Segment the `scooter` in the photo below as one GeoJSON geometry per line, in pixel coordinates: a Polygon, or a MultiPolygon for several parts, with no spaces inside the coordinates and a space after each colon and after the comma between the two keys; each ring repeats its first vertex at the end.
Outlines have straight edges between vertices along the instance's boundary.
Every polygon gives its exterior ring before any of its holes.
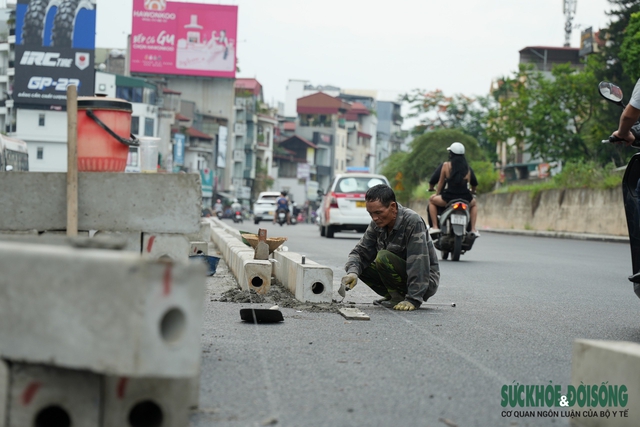
{"type": "Polygon", "coordinates": [[[218,211],[217,210],[216,215],[219,220],[222,220],[223,218],[223,213],[222,211],[218,211]]]}
{"type": "MultiPolygon", "coordinates": [[[[640,299],[640,194],[636,191],[640,177],[640,153],[636,153],[630,160],[625,171],[622,182],[623,199],[629,236],[632,261],[632,270],[633,274],[628,278],[634,285],[634,292],[640,299]]],[[[599,93],[607,100],[623,108],[625,107],[622,90],[617,86],[608,82],[601,82],[599,85],[599,93]]],[[[636,122],[630,130],[635,137],[635,141],[630,146],[640,150],[640,122],[636,122]]],[[[604,143],[620,142],[620,139],[612,135],[606,140],[601,141],[604,143]]]]}
{"type": "MultiPolygon", "coordinates": [[[[471,249],[477,237],[471,233],[470,215],[469,211],[470,207],[466,200],[460,199],[454,199],[449,202],[445,208],[438,207],[438,217],[440,232],[431,235],[434,241],[434,246],[441,251],[441,258],[446,261],[451,253],[451,261],[459,261],[460,255],[471,249]]],[[[430,225],[433,226],[430,219],[429,218],[430,225]]]]}
{"type": "Polygon", "coordinates": [[[238,210],[239,211],[235,211],[233,218],[233,222],[236,223],[242,223],[243,221],[243,219],[242,212],[238,210]]]}
{"type": "Polygon", "coordinates": [[[286,211],[281,209],[276,212],[276,222],[281,226],[282,226],[287,222],[286,215],[286,211]]]}

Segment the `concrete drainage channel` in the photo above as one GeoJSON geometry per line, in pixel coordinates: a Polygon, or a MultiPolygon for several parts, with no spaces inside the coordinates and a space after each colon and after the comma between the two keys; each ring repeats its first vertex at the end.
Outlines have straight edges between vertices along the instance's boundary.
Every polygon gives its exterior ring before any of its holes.
{"type": "Polygon", "coordinates": [[[254,250],[243,243],[239,231],[225,224],[216,218],[210,218],[213,242],[220,248],[225,260],[236,277],[242,290],[253,290],[260,294],[265,294],[270,289],[272,276],[294,295],[296,299],[302,302],[319,303],[331,303],[333,295],[333,272],[330,268],[304,258],[301,254],[285,251],[277,250],[273,252],[273,262],[254,259],[254,250]],[[254,285],[260,283],[259,287],[254,285]]]}

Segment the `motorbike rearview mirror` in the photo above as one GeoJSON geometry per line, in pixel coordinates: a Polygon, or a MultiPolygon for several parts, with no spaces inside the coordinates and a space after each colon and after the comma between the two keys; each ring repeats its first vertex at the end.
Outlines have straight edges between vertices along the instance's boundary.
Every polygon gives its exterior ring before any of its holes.
{"type": "Polygon", "coordinates": [[[622,103],[623,95],[621,88],[609,82],[603,82],[605,81],[599,83],[599,91],[600,95],[609,101],[624,107],[624,104],[622,103]]]}

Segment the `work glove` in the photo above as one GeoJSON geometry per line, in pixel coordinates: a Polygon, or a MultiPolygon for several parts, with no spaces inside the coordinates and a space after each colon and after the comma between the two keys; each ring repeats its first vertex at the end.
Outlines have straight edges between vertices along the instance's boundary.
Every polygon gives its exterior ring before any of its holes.
{"type": "Polygon", "coordinates": [[[415,306],[410,302],[405,300],[400,302],[394,306],[394,310],[405,311],[411,311],[415,310],[415,306]]]}
{"type": "Polygon", "coordinates": [[[348,273],[348,274],[344,276],[341,280],[341,284],[344,286],[347,291],[352,289],[356,286],[358,277],[357,274],[353,273],[348,273]]]}

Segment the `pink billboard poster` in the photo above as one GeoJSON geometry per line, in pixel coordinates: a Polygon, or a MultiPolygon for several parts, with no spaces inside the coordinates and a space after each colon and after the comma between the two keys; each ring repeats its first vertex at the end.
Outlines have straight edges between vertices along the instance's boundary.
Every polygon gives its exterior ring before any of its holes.
{"type": "Polygon", "coordinates": [[[237,6],[173,2],[158,0],[134,0],[133,5],[131,52],[131,72],[138,73],[187,75],[217,77],[235,77],[236,63],[237,19],[237,6]]]}

